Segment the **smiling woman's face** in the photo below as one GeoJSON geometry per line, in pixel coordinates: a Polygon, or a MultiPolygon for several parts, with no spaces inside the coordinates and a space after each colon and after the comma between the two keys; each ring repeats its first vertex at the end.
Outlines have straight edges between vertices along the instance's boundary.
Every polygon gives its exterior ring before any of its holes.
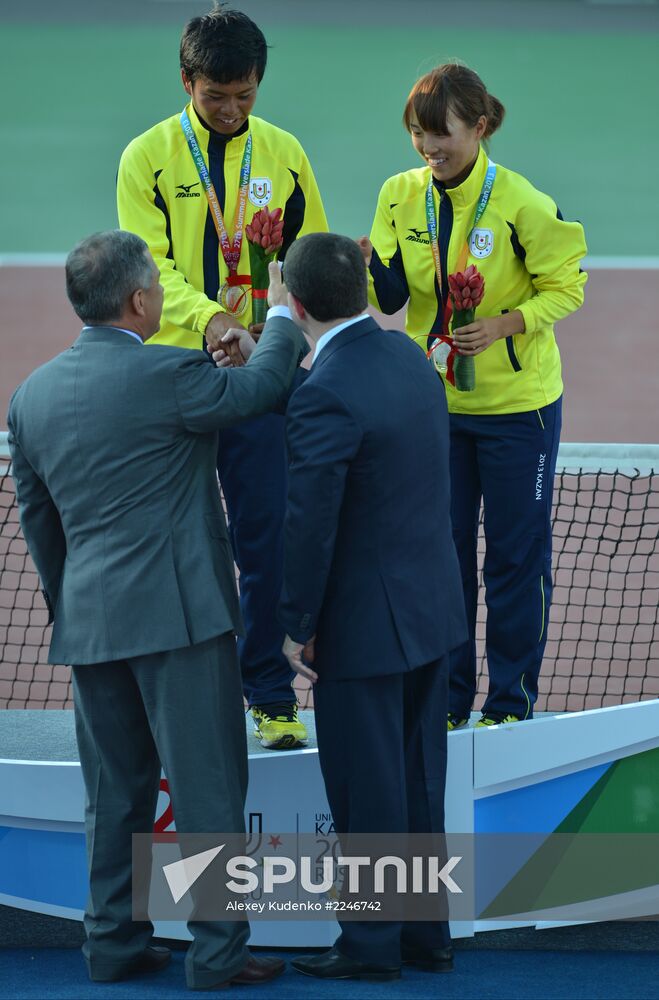
{"type": "Polygon", "coordinates": [[[449,111],[446,117],[447,134],[442,135],[423,129],[413,113],[410,118],[409,129],[413,145],[419,154],[430,166],[433,177],[444,183],[452,181],[459,183],[467,174],[478,154],[480,141],[485,131],[487,120],[483,115],[474,126],[470,127],[449,111]]]}

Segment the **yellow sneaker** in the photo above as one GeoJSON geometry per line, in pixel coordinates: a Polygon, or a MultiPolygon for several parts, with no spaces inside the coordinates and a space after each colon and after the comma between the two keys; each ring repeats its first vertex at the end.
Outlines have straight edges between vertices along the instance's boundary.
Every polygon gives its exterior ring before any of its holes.
{"type": "Polygon", "coordinates": [[[512,714],[506,714],[493,712],[484,714],[481,717],[475,724],[475,728],[484,728],[502,724],[507,724],[521,721],[520,718],[512,714]]]}
{"type": "Polygon", "coordinates": [[[278,703],[265,705],[255,705],[251,707],[252,716],[254,721],[254,733],[264,748],[276,750],[287,750],[306,746],[308,739],[307,731],[304,725],[298,718],[298,704],[278,703]]]}
{"type": "Polygon", "coordinates": [[[448,714],[447,728],[449,732],[463,728],[468,725],[468,718],[464,718],[452,713],[448,714]]]}

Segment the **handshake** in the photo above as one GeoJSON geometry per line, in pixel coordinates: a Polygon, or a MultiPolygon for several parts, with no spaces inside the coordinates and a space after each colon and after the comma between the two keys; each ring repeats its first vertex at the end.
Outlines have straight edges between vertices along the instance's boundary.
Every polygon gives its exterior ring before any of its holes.
{"type": "MultiPolygon", "coordinates": [[[[244,365],[251,355],[256,345],[256,341],[264,326],[260,324],[250,326],[249,331],[240,325],[235,318],[225,313],[217,313],[211,319],[206,328],[205,335],[209,350],[218,367],[239,367],[244,365]]],[[[268,266],[270,284],[268,290],[268,306],[288,305],[288,291],[282,279],[281,266],[276,262],[271,262],[268,266]]]]}

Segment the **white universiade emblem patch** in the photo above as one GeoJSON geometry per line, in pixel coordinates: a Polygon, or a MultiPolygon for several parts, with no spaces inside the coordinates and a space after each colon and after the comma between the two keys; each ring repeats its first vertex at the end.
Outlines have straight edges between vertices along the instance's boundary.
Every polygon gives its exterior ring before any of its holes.
{"type": "Polygon", "coordinates": [[[489,229],[476,228],[471,231],[469,246],[471,255],[480,259],[487,257],[492,253],[493,247],[493,231],[489,229]]]}
{"type": "Polygon", "coordinates": [[[248,196],[251,203],[258,207],[263,207],[270,202],[272,195],[272,181],[266,177],[254,178],[250,181],[248,192],[248,196]]]}

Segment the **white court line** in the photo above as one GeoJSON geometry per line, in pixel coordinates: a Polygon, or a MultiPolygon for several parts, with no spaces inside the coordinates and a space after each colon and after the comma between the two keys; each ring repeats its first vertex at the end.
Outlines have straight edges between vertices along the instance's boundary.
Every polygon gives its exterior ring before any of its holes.
{"type": "MultiPolygon", "coordinates": [[[[594,255],[585,257],[583,264],[584,270],[596,270],[600,269],[615,270],[654,270],[659,269],[659,256],[602,256],[594,255]]],[[[66,259],[66,253],[0,253],[0,267],[63,267],[66,259]]]]}
{"type": "MultiPolygon", "coordinates": [[[[594,471],[632,473],[638,469],[644,476],[655,470],[659,472],[659,444],[580,442],[562,442],[559,447],[558,464],[560,469],[577,469],[585,472],[594,471]]],[[[0,428],[0,458],[9,459],[8,434],[6,430],[0,428]]],[[[290,756],[316,751],[298,750],[289,752],[290,756]]],[[[6,474],[8,467],[0,465],[0,474],[6,474]]],[[[264,756],[255,753],[249,756],[264,756]]]]}
{"type": "Polygon", "coordinates": [[[586,0],[587,4],[592,5],[628,7],[634,5],[649,7],[655,6],[659,0],[586,0]]]}
{"type": "Polygon", "coordinates": [[[6,253],[0,255],[0,267],[63,267],[67,256],[65,253],[6,253]]]}
{"type": "Polygon", "coordinates": [[[585,257],[583,264],[585,270],[607,269],[614,270],[630,270],[634,269],[647,270],[652,270],[659,269],[659,256],[598,256],[594,255],[585,257]]]}

